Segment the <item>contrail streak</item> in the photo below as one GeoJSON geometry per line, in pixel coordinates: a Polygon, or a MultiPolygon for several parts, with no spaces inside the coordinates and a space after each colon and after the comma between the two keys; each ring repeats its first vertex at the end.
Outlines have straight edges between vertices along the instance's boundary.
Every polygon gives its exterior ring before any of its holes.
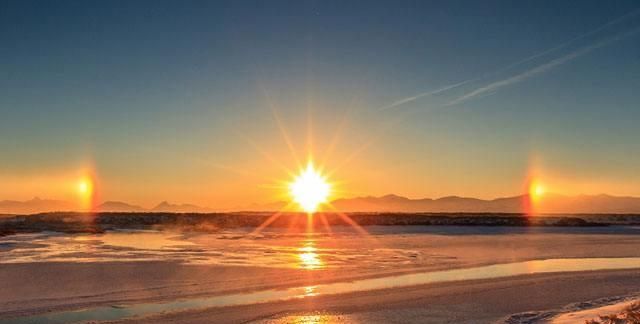
{"type": "Polygon", "coordinates": [[[636,34],[640,31],[640,28],[636,28],[632,30],[600,41],[588,46],[579,49],[564,56],[560,57],[511,77],[491,83],[485,86],[478,88],[451,101],[444,106],[447,106],[455,105],[469,100],[477,96],[496,91],[500,88],[514,84],[541,73],[555,67],[573,60],[594,50],[636,34]]]}
{"type": "Polygon", "coordinates": [[[410,102],[414,101],[420,98],[433,95],[444,92],[457,87],[461,86],[470,82],[474,81],[476,79],[470,79],[458,83],[446,86],[441,88],[426,92],[410,97],[409,97],[396,101],[389,105],[378,109],[381,111],[393,108],[404,104],[410,102]]]}
{"type": "MultiPolygon", "coordinates": [[[[640,8],[608,22],[592,30],[577,36],[563,43],[535,54],[527,57],[479,77],[470,79],[434,90],[423,93],[396,101],[389,105],[378,109],[381,111],[393,108],[416,100],[425,97],[445,92],[452,89],[459,87],[468,83],[474,82],[510,69],[533,60],[564,48],[577,41],[593,35],[606,29],[611,26],[619,23],[639,14],[640,14],[640,8]]],[[[445,105],[446,107],[463,101],[456,101],[467,95],[465,95],[445,105]]],[[[577,56],[579,56],[587,53],[583,53],[577,56]]],[[[552,67],[559,64],[556,64],[550,67],[552,67]]],[[[495,82],[500,83],[501,81],[495,82]]]]}
{"type": "Polygon", "coordinates": [[[638,9],[633,11],[608,22],[588,32],[579,35],[563,43],[551,48],[547,49],[523,59],[510,64],[493,72],[492,74],[498,73],[546,55],[566,47],[577,41],[593,35],[611,26],[621,22],[633,16],[640,14],[640,9],[638,9]]]}

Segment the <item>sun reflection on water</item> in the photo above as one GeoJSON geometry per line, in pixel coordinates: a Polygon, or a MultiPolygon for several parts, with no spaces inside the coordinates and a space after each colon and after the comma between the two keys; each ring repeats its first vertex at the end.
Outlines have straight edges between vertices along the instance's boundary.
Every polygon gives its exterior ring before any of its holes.
{"type": "Polygon", "coordinates": [[[322,315],[304,315],[300,316],[296,316],[295,318],[290,318],[291,321],[288,323],[303,324],[317,324],[334,323],[334,322],[330,316],[322,315]]]}
{"type": "Polygon", "coordinates": [[[306,286],[308,287],[304,287],[304,297],[309,297],[318,295],[317,291],[316,293],[317,286],[306,286]]]}
{"type": "Polygon", "coordinates": [[[319,324],[342,323],[360,323],[362,322],[355,317],[347,315],[327,314],[323,312],[316,311],[309,313],[303,313],[298,315],[288,316],[271,320],[260,322],[262,324],[285,324],[283,323],[292,324],[319,324]]]}
{"type": "Polygon", "coordinates": [[[318,269],[326,267],[324,263],[320,258],[319,253],[316,253],[317,249],[315,246],[315,241],[308,240],[304,244],[304,246],[298,249],[298,254],[299,264],[300,268],[308,270],[313,270],[318,269]]]}

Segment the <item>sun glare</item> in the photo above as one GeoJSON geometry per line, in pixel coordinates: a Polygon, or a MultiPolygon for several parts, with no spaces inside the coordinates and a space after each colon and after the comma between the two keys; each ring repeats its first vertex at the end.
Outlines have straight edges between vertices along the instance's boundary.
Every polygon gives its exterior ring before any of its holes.
{"type": "Polygon", "coordinates": [[[319,172],[315,170],[312,163],[309,163],[304,171],[296,177],[290,185],[290,193],[293,199],[302,209],[308,213],[312,213],[316,211],[320,204],[328,202],[326,201],[330,193],[330,186],[319,172]]]}

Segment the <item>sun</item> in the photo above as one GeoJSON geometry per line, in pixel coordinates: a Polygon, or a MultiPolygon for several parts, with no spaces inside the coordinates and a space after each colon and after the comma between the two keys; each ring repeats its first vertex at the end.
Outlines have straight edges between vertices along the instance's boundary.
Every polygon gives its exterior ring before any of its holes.
{"type": "Polygon", "coordinates": [[[331,186],[326,180],[318,171],[314,169],[313,164],[309,162],[306,169],[301,172],[290,184],[289,187],[290,193],[293,199],[302,209],[308,213],[314,213],[321,204],[326,203],[331,190],[331,186]]]}

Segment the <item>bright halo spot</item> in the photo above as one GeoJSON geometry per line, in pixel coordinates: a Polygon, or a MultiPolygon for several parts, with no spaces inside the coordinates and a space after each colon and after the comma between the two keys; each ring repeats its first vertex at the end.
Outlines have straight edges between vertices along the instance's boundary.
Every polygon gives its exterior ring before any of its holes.
{"type": "Polygon", "coordinates": [[[92,178],[88,176],[86,176],[77,180],[75,187],[79,200],[80,206],[83,210],[88,210],[92,208],[93,201],[94,197],[94,182],[92,178]]]}
{"type": "Polygon", "coordinates": [[[538,183],[534,183],[530,186],[529,193],[530,197],[535,200],[539,200],[546,193],[546,189],[545,188],[542,184],[538,183]]]}
{"type": "Polygon", "coordinates": [[[312,213],[316,211],[319,205],[326,202],[330,192],[330,186],[319,172],[314,169],[312,163],[309,163],[306,169],[294,179],[289,188],[294,201],[304,210],[308,213],[312,213]]]}
{"type": "Polygon", "coordinates": [[[88,177],[86,177],[79,180],[76,185],[76,189],[78,193],[78,194],[82,200],[86,200],[90,199],[93,195],[93,192],[94,188],[92,179],[88,177]]]}
{"type": "Polygon", "coordinates": [[[78,183],[78,189],[79,193],[84,194],[88,193],[89,191],[89,185],[87,181],[82,181],[78,183]]]}

